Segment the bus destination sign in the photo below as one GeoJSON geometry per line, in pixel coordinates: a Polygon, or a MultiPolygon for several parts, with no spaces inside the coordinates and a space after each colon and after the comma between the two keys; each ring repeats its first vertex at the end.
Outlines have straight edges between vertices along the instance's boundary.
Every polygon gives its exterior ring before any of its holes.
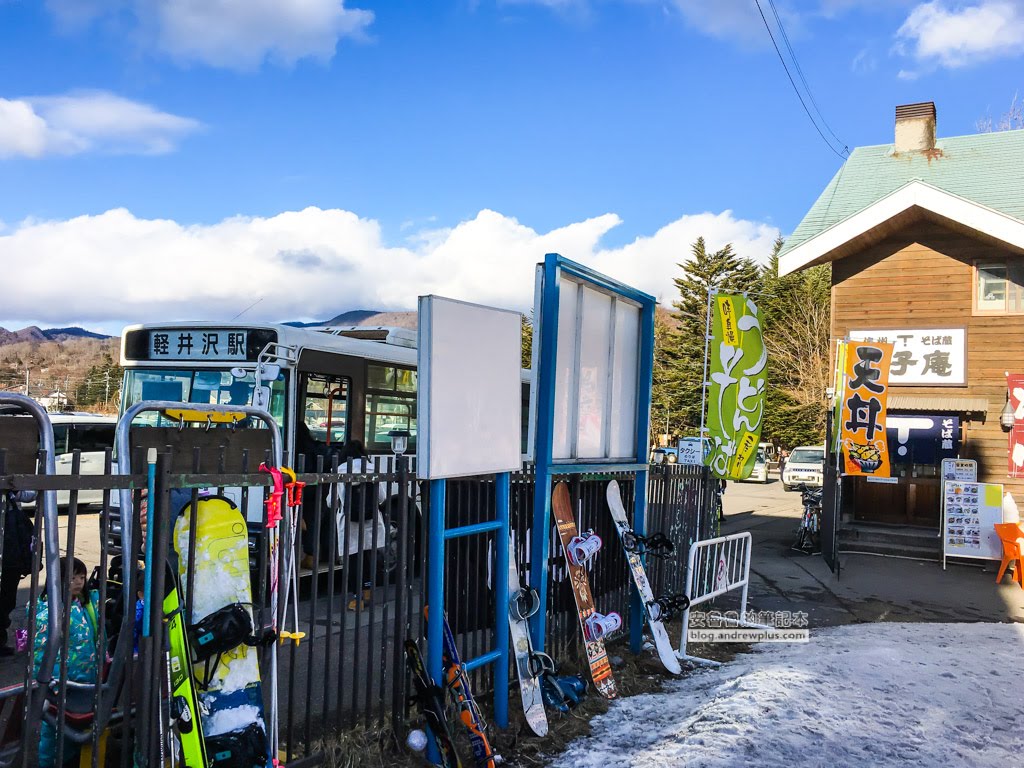
{"type": "Polygon", "coordinates": [[[169,330],[154,330],[150,332],[149,343],[149,359],[154,360],[238,361],[246,360],[247,352],[247,330],[207,328],[203,329],[169,330]]]}

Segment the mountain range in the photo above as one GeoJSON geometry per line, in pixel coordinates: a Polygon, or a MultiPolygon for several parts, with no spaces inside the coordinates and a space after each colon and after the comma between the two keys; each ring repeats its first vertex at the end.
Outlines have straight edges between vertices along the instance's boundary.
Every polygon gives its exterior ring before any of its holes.
{"type": "MultiPolygon", "coordinates": [[[[417,324],[417,315],[416,311],[396,312],[382,312],[374,310],[351,310],[337,315],[328,320],[319,322],[309,322],[293,321],[282,323],[290,326],[304,328],[328,326],[363,325],[399,327],[415,329],[417,324]]],[[[80,339],[106,339],[112,337],[77,327],[67,327],[48,329],[42,329],[37,326],[31,326],[12,332],[0,326],[0,346],[25,342],[59,342],[80,339]]]]}

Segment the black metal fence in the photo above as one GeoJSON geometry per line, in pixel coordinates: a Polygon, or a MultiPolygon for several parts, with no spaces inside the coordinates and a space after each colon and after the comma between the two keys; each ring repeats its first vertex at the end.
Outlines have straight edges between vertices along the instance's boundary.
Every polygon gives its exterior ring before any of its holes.
{"type": "MultiPolygon", "coordinates": [[[[403,640],[424,638],[427,493],[415,479],[413,460],[390,457],[325,466],[321,456],[314,467],[295,467],[305,487],[294,541],[283,522],[283,552],[295,551],[299,599],[277,623],[281,629],[305,633],[301,641],[263,647],[259,653],[267,725],[273,705],[268,674],[272,654],[276,653],[281,758],[291,766],[319,764],[331,744],[360,729],[401,737],[409,716],[403,640]]],[[[4,446],[0,443],[0,491],[70,489],[70,505],[58,516],[60,554],[68,563],[76,556],[93,569],[98,602],[97,641],[104,657],[88,685],[75,685],[76,672],[68,651],[72,625],[70,568],[62,585],[64,600],[58,642],[63,650],[42,711],[27,711],[24,696],[38,674],[32,652],[40,643],[35,617],[45,576],[41,548],[36,546],[31,571],[21,584],[14,629],[26,629],[27,650],[0,668],[0,739],[7,764],[35,764],[40,718],[67,735],[54,745],[60,759],[82,750],[84,764],[132,766],[136,755],[159,749],[155,712],[167,705],[153,680],[161,677],[166,651],[161,641],[162,612],[154,611],[153,640],[125,641],[141,631],[135,616],[121,616],[123,589],[136,596],[145,577],[138,567],[140,537],[135,537],[134,553],[124,558],[117,489],[133,488],[133,531],[142,529],[141,496],[148,480],[135,442],[134,475],[112,475],[109,454],[104,475],[79,476],[77,456],[70,476],[51,477],[7,471],[4,446]],[[97,509],[78,506],[78,490],[104,489],[104,502],[97,509]]],[[[271,627],[270,539],[259,513],[269,476],[253,471],[263,454],[251,445],[240,452],[221,445],[219,452],[161,450],[156,467],[155,498],[147,501],[146,529],[154,533],[157,550],[169,547],[168,528],[189,499],[194,503],[200,488],[238,489],[237,504],[248,513],[255,623],[271,627]]],[[[690,542],[708,536],[714,524],[714,485],[703,468],[667,465],[650,468],[646,530],[666,533],[676,545],[675,557],[650,560],[649,572],[656,595],[684,591],[686,555],[690,542]]],[[[445,606],[464,660],[495,648],[492,591],[494,538],[493,534],[452,541],[446,549],[445,606]]],[[[591,567],[592,588],[599,610],[627,614],[630,576],[603,496],[608,479],[618,479],[626,508],[631,508],[636,477],[629,474],[593,474],[568,478],[581,530],[594,529],[607,544],[591,567]]],[[[580,635],[572,593],[566,581],[558,539],[552,529],[546,648],[557,660],[575,657],[580,635]]],[[[495,498],[493,477],[449,481],[446,526],[466,525],[493,519],[495,498]]],[[[528,468],[513,476],[511,522],[520,572],[530,573],[529,530],[533,515],[534,473],[528,468]]],[[[471,682],[480,697],[493,689],[493,666],[474,669],[471,682]]],[[[41,541],[41,515],[35,515],[36,542],[41,541]]],[[[193,583],[194,562],[186,564],[186,582],[193,583]]],[[[190,617],[191,597],[186,591],[183,612],[190,617]]],[[[290,558],[281,557],[281,577],[290,558]]]]}

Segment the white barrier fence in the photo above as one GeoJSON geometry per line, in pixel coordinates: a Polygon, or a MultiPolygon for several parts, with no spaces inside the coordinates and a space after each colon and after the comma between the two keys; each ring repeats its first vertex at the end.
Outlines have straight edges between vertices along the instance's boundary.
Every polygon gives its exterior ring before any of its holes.
{"type": "Polygon", "coordinates": [[[764,625],[747,622],[746,617],[752,540],[749,531],[692,543],[689,552],[687,571],[686,594],[690,602],[682,617],[682,633],[678,655],[680,660],[703,664],[717,665],[718,662],[686,654],[690,614],[693,607],[712,600],[729,592],[740,590],[740,606],[737,619],[723,616],[717,618],[723,625],[761,629],[772,629],[764,625]]]}

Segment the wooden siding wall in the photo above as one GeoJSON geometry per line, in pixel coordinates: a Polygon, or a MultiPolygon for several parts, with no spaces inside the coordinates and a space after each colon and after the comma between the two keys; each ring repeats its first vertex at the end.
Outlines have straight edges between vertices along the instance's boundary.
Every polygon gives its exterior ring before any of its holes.
{"type": "Polygon", "coordinates": [[[989,411],[983,421],[965,422],[961,456],[978,460],[980,481],[1005,484],[1024,511],[1024,482],[1007,478],[1008,435],[999,427],[999,415],[1005,403],[1005,372],[1024,373],[1024,316],[973,316],[973,259],[1021,257],[930,222],[920,221],[905,228],[876,245],[832,264],[832,334],[841,339],[852,329],[967,327],[967,387],[893,387],[890,394],[986,397],[989,411]]]}

